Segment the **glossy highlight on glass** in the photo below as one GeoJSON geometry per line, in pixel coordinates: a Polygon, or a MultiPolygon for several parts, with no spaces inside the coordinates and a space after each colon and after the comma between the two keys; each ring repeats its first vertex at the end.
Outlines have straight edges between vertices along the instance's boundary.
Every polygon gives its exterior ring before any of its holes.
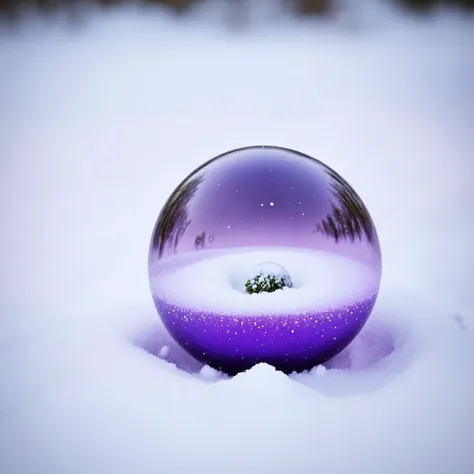
{"type": "Polygon", "coordinates": [[[255,146],[234,150],[218,156],[193,171],[175,190],[164,205],[153,231],[149,252],[149,279],[155,305],[164,324],[174,339],[195,358],[215,368],[231,374],[247,369],[259,362],[266,362],[287,373],[309,369],[335,356],[354,339],[369,317],[377,297],[381,275],[381,252],[375,226],[362,200],[350,185],[336,172],[316,159],[296,151],[272,146],[255,146]],[[243,277],[253,266],[266,261],[273,248],[281,261],[271,260],[289,269],[295,255],[307,252],[307,265],[299,264],[290,273],[295,287],[263,295],[251,295],[242,293],[243,277]],[[328,293],[327,280],[334,282],[328,293]]]}

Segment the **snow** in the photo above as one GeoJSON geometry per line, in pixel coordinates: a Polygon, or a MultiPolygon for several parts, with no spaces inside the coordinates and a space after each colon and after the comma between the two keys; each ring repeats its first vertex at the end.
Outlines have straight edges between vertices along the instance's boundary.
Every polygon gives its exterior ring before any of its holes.
{"type": "MultiPolygon", "coordinates": [[[[332,309],[354,303],[373,295],[378,290],[379,270],[350,258],[322,251],[311,251],[299,249],[271,247],[267,248],[250,247],[232,249],[225,251],[205,250],[201,252],[202,258],[189,264],[189,257],[194,260],[194,254],[185,254],[173,257],[173,261],[180,260],[179,267],[169,272],[159,272],[157,266],[156,273],[152,274],[151,284],[157,296],[174,305],[230,315],[239,314],[251,315],[260,314],[289,314],[332,309]],[[280,262],[292,276],[293,288],[284,288],[273,293],[246,294],[244,285],[249,277],[249,271],[260,261],[269,261],[280,262]]],[[[275,267],[264,263],[263,268],[270,268],[270,274],[275,267]]]]}
{"type": "Polygon", "coordinates": [[[261,24],[251,31],[224,32],[204,18],[179,20],[157,13],[120,9],[68,30],[58,23],[51,26],[34,20],[15,31],[0,31],[0,211],[2,226],[0,237],[0,472],[11,474],[139,473],[305,473],[466,474],[474,473],[474,295],[474,256],[472,244],[474,81],[474,20],[446,11],[425,20],[373,13],[355,25],[281,21],[277,26],[261,24]],[[149,240],[159,210],[176,185],[196,166],[225,150],[257,143],[274,144],[307,152],[331,166],[355,187],[370,211],[380,236],[384,270],[379,298],[369,322],[351,346],[323,368],[287,376],[263,364],[230,379],[203,368],[169,338],[156,315],[149,290],[146,264],[149,240]],[[165,361],[158,355],[165,345],[170,349],[165,361]]]}
{"type": "Polygon", "coordinates": [[[170,349],[169,347],[165,345],[160,349],[159,354],[160,357],[165,358],[169,355],[170,351],[170,349]]]}
{"type": "Polygon", "coordinates": [[[268,261],[269,262],[260,262],[252,267],[247,273],[246,280],[251,279],[258,275],[262,275],[279,277],[281,279],[288,279],[291,286],[291,280],[290,276],[287,271],[284,267],[277,263],[268,261]]]}
{"type": "Polygon", "coordinates": [[[221,376],[220,372],[206,365],[204,365],[200,371],[199,373],[200,377],[204,380],[211,381],[220,380],[221,376]]]}

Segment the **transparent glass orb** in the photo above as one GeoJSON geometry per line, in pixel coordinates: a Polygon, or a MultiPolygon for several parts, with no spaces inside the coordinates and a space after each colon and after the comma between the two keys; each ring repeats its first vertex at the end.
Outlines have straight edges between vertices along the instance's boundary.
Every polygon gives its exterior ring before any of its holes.
{"type": "Polygon", "coordinates": [[[215,368],[231,374],[244,370],[260,362],[266,362],[286,372],[307,370],[330,359],[346,347],[357,335],[367,320],[375,303],[381,279],[381,252],[375,226],[363,202],[351,186],[336,172],[316,159],[295,151],[272,146],[258,146],[234,150],[218,156],[196,169],[176,188],[163,207],[154,228],[149,251],[149,281],[155,305],[164,324],[174,339],[195,358],[215,368]],[[272,293],[246,294],[242,289],[252,267],[269,261],[289,274],[293,286],[272,293]]]}

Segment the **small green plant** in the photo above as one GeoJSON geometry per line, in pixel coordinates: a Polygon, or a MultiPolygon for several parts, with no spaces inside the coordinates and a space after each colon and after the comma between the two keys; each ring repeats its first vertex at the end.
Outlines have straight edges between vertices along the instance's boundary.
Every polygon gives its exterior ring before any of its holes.
{"type": "Polygon", "coordinates": [[[256,276],[252,278],[247,280],[245,284],[246,292],[250,294],[266,292],[270,293],[283,288],[292,286],[291,280],[284,275],[265,274],[262,270],[256,276]]]}

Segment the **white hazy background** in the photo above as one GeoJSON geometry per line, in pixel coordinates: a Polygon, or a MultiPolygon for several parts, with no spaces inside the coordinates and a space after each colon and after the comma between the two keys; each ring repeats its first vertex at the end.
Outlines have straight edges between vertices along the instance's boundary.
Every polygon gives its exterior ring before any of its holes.
{"type": "Polygon", "coordinates": [[[474,256],[472,243],[474,228],[474,18],[444,9],[428,17],[406,16],[381,2],[352,2],[335,20],[291,20],[264,2],[256,2],[248,28],[227,28],[218,2],[209,2],[180,20],[158,9],[119,8],[106,12],[94,11],[81,23],[31,18],[13,28],[2,27],[0,34],[0,468],[1,474],[177,473],[297,473],[473,474],[474,470],[474,256]],[[180,180],[201,163],[226,150],[257,143],[291,147],[321,159],[347,179],[362,196],[376,224],[382,246],[384,270],[380,295],[371,319],[355,342],[333,362],[304,374],[286,376],[263,364],[230,379],[192,360],[173,343],[160,324],[147,285],[147,251],[152,228],[163,204],[180,180]]]}

